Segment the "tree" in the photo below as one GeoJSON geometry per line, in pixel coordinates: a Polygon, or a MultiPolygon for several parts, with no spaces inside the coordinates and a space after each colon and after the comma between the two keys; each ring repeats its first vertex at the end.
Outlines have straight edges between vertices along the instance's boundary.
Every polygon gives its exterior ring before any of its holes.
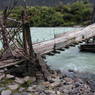
{"type": "MultiPolygon", "coordinates": [[[[15,63],[13,62],[18,60],[22,61],[17,63],[21,63],[23,60],[23,64],[24,63],[28,66],[25,66],[25,70],[26,70],[28,75],[32,75],[31,74],[33,71],[35,76],[36,76],[38,72],[44,76],[42,78],[46,80],[48,80],[50,75],[48,68],[48,67],[45,63],[45,62],[42,58],[40,54],[35,53],[34,49],[33,48],[31,36],[30,29],[30,23],[28,13],[26,6],[24,6],[22,11],[21,12],[20,21],[16,21],[15,19],[10,18],[10,19],[8,18],[9,14],[9,10],[7,9],[3,12],[4,16],[3,14],[3,18],[2,22],[4,23],[1,23],[1,28],[3,40],[4,47],[3,47],[5,51],[5,48],[7,52],[8,50],[7,54],[4,50],[4,54],[5,52],[4,56],[7,55],[6,59],[3,59],[4,57],[1,58],[2,60],[2,64],[4,60],[5,63],[5,61],[8,62],[8,60],[12,60],[13,61],[12,65],[13,64],[15,63]],[[23,38],[23,46],[19,47],[18,42],[19,42],[18,39],[15,39],[15,35],[14,35],[12,40],[15,40],[15,44],[14,42],[12,46],[9,41],[10,38],[7,38],[10,37],[10,34],[7,30],[6,32],[7,28],[6,30],[7,27],[6,27],[8,19],[11,20],[15,21],[18,25],[18,27],[16,27],[16,32],[20,31],[21,30],[22,30],[23,38]],[[12,50],[14,51],[14,55],[9,56],[9,53],[12,53],[11,48],[13,48],[12,50]],[[6,35],[6,33],[9,35],[9,36],[6,35]]],[[[8,64],[10,64],[9,62],[8,64]]]]}

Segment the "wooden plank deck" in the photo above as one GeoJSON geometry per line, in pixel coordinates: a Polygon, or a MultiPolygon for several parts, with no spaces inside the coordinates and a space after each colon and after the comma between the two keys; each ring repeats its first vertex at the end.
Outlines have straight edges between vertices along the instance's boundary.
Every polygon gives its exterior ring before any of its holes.
{"type": "Polygon", "coordinates": [[[35,52],[36,52],[42,55],[43,54],[48,53],[52,51],[53,51],[54,47],[55,44],[56,48],[56,49],[65,48],[67,46],[69,46],[74,43],[78,43],[86,40],[94,36],[95,36],[95,24],[91,24],[93,25],[90,25],[82,30],[79,31],[69,32],[66,33],[62,36],[51,40],[39,43],[33,45],[35,52]]]}
{"type": "Polygon", "coordinates": [[[7,59],[9,60],[4,60],[0,61],[0,69],[14,65],[18,64],[19,63],[25,61],[23,60],[19,60],[11,59],[7,59]]]}

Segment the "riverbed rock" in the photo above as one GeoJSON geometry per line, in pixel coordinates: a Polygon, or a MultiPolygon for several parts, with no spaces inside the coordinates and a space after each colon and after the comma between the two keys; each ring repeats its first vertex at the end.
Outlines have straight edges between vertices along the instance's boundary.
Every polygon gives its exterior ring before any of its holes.
{"type": "Polygon", "coordinates": [[[60,91],[56,91],[56,93],[57,95],[61,95],[61,92],[60,91]]]}
{"type": "Polygon", "coordinates": [[[0,93],[1,91],[7,89],[4,87],[0,87],[0,93]]]}
{"type": "Polygon", "coordinates": [[[15,76],[8,74],[7,73],[6,78],[11,79],[15,79],[15,76]]]}
{"type": "Polygon", "coordinates": [[[29,95],[31,93],[26,92],[22,92],[22,94],[20,95],[29,95]]]}
{"type": "Polygon", "coordinates": [[[27,91],[31,92],[36,91],[32,88],[34,87],[28,87],[27,91]]]}
{"type": "Polygon", "coordinates": [[[54,82],[53,84],[52,82],[50,86],[52,87],[52,88],[61,86],[61,83],[59,82],[54,82]]]}
{"type": "Polygon", "coordinates": [[[19,90],[19,92],[23,92],[25,89],[26,88],[20,87],[19,90]]]}
{"type": "Polygon", "coordinates": [[[49,87],[50,86],[50,82],[42,82],[41,84],[45,86],[45,87],[49,87]]]}
{"type": "Polygon", "coordinates": [[[1,95],[11,95],[12,93],[12,91],[10,90],[3,90],[1,93],[1,95]]]}
{"type": "Polygon", "coordinates": [[[36,80],[36,78],[34,77],[26,76],[25,78],[24,76],[24,81],[27,82],[28,81],[35,82],[36,80]]]}
{"type": "Polygon", "coordinates": [[[75,87],[77,87],[81,86],[80,82],[76,82],[75,85],[75,87]]]}
{"type": "MultiPolygon", "coordinates": [[[[46,81],[42,80],[36,81],[36,78],[35,77],[27,76],[23,78],[21,78],[15,77],[15,79],[11,81],[8,79],[13,79],[14,77],[14,76],[8,75],[7,76],[7,77],[2,80],[0,80],[1,83],[4,83],[7,78],[9,81],[8,80],[8,84],[7,86],[3,88],[4,84],[3,85],[1,84],[0,86],[2,86],[0,90],[1,94],[0,95],[95,95],[95,93],[92,89],[91,91],[92,87],[94,90],[95,83],[94,85],[94,81],[90,80],[87,82],[86,82],[81,78],[77,77],[73,78],[67,76],[65,77],[59,77],[62,75],[57,75],[62,73],[58,73],[54,72],[56,73],[52,74],[52,76],[49,81],[46,81]],[[11,89],[9,90],[4,90],[6,89],[11,89]]],[[[74,71],[70,71],[71,74],[74,71]]]]}
{"type": "Polygon", "coordinates": [[[12,90],[16,90],[19,86],[19,84],[14,84],[12,85],[8,85],[8,88],[12,90]]]}
{"type": "Polygon", "coordinates": [[[49,95],[52,94],[50,95],[55,94],[55,91],[51,90],[50,90],[45,90],[44,92],[49,95]]]}
{"type": "Polygon", "coordinates": [[[24,76],[24,81],[27,81],[31,79],[29,78],[31,77],[27,76],[25,78],[24,76]]]}
{"type": "Polygon", "coordinates": [[[74,82],[74,80],[70,78],[67,77],[63,79],[65,80],[67,84],[73,84],[74,82]]]}
{"type": "Polygon", "coordinates": [[[1,74],[0,76],[0,80],[3,80],[1,79],[5,78],[5,74],[1,74]]]}
{"type": "Polygon", "coordinates": [[[12,95],[21,95],[21,93],[15,93],[12,95]]]}
{"type": "Polygon", "coordinates": [[[22,84],[26,81],[24,79],[20,78],[16,78],[15,81],[16,82],[20,84],[22,84]]]}

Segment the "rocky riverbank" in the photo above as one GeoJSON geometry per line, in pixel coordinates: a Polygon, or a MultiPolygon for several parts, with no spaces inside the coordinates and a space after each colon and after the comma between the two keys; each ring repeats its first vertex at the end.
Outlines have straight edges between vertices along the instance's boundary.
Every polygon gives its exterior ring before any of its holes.
{"type": "Polygon", "coordinates": [[[90,80],[91,82],[90,78],[89,81],[84,81],[83,78],[79,77],[74,71],[70,70],[69,69],[68,73],[62,73],[59,71],[52,70],[51,77],[52,78],[48,81],[46,81],[39,79],[38,81],[35,77],[27,76],[22,78],[16,77],[12,75],[8,74],[5,75],[4,73],[0,73],[0,93],[1,93],[0,95],[95,95],[95,91],[93,89],[92,91],[91,85],[89,85],[90,80]]]}

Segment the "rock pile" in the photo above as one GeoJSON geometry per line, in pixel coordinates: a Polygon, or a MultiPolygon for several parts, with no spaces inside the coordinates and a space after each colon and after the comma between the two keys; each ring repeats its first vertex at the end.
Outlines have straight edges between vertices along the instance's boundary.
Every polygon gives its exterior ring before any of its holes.
{"type": "Polygon", "coordinates": [[[21,78],[15,77],[11,75],[7,74],[7,75],[0,78],[1,79],[0,82],[0,95],[95,95],[95,93],[93,90],[92,92],[90,86],[81,79],[76,77],[77,78],[73,78],[73,79],[65,75],[61,74],[62,73],[55,71],[57,72],[55,72],[50,76],[52,76],[50,80],[48,81],[40,80],[38,81],[37,82],[35,77],[26,76],[28,77],[21,78]]]}

